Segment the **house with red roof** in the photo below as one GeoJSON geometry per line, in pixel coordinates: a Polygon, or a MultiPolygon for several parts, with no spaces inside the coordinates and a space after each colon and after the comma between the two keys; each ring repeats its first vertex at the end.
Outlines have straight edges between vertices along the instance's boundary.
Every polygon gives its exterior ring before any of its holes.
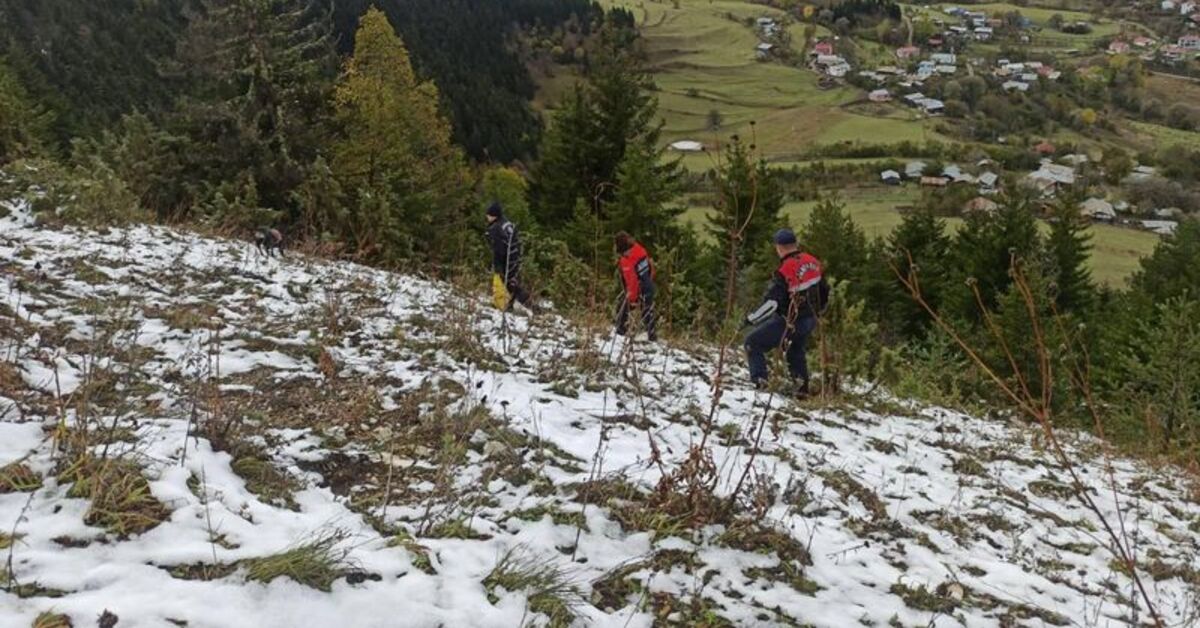
{"type": "Polygon", "coordinates": [[[834,47],[833,43],[827,40],[823,40],[816,43],[813,47],[813,54],[821,56],[834,55],[834,47]]]}

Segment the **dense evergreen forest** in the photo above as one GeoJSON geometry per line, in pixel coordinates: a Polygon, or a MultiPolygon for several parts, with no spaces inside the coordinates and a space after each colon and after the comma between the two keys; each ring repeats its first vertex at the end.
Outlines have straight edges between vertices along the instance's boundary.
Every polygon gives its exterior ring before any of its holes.
{"type": "MultiPolygon", "coordinates": [[[[95,134],[127,113],[160,111],[172,104],[184,86],[171,66],[186,26],[214,3],[158,0],[116,0],[100,3],[71,0],[22,1],[2,0],[0,4],[0,52],[37,100],[56,112],[52,138],[60,144],[78,136],[95,134]]],[[[437,83],[454,126],[454,139],[473,158],[504,162],[533,156],[542,125],[528,106],[536,88],[512,44],[516,32],[538,26],[552,30],[572,19],[586,29],[599,11],[586,0],[349,0],[333,2],[311,2],[313,15],[331,14],[330,41],[343,57],[352,51],[359,18],[369,6],[381,6],[408,45],[418,74],[437,83]]]]}
{"type": "MultiPolygon", "coordinates": [[[[43,218],[101,224],[133,220],[180,221],[244,237],[254,228],[274,224],[308,251],[413,271],[483,277],[482,208],[498,199],[523,230],[529,283],[566,313],[608,311],[612,277],[612,234],[627,230],[649,247],[658,264],[662,328],[682,342],[700,336],[730,342],[777,261],[768,239],[784,222],[780,208],[798,183],[759,159],[751,142],[729,137],[708,173],[688,179],[664,151],[656,92],[631,14],[605,11],[581,0],[359,0],[331,5],[323,0],[195,0],[191,2],[49,0],[36,3],[0,0],[0,166],[5,197],[25,195],[43,218]],[[523,54],[569,42],[579,79],[543,122],[529,106],[534,91],[523,54]],[[684,184],[715,207],[698,231],[680,221],[684,184]]],[[[799,231],[802,245],[822,259],[835,284],[833,302],[817,334],[819,369],[829,394],[851,394],[850,381],[885,382],[899,394],[952,405],[1044,411],[1067,424],[1099,429],[1132,448],[1192,461],[1200,444],[1200,224],[1187,220],[1144,263],[1125,292],[1099,288],[1086,271],[1091,245],[1075,198],[1067,195],[1050,205],[1014,186],[995,212],[973,212],[955,232],[928,206],[911,211],[891,236],[870,241],[836,198],[826,198],[799,231]]]]}

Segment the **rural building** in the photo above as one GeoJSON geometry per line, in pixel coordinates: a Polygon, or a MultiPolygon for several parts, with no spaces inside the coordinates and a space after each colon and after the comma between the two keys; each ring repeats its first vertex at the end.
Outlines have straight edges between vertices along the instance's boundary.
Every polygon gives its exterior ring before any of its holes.
{"type": "Polygon", "coordinates": [[[1047,141],[1043,141],[1034,146],[1034,151],[1039,154],[1044,155],[1050,155],[1055,153],[1057,149],[1053,144],[1047,141]]]}
{"type": "Polygon", "coordinates": [[[939,114],[944,110],[944,103],[939,100],[930,98],[922,101],[920,105],[925,112],[932,115],[939,114]]]}
{"type": "Polygon", "coordinates": [[[1012,91],[1027,92],[1030,87],[1029,83],[1018,81],[1008,81],[1002,84],[1002,88],[1006,91],[1012,91]]]}
{"type": "Polygon", "coordinates": [[[980,194],[990,194],[995,192],[999,179],[998,175],[991,171],[987,171],[979,175],[978,179],[979,185],[980,194]]]}
{"type": "Polygon", "coordinates": [[[1081,214],[1094,220],[1105,222],[1112,222],[1116,219],[1117,214],[1113,205],[1107,201],[1103,199],[1092,197],[1083,202],[1080,206],[1081,214]]]}
{"type": "Polygon", "coordinates": [[[1127,54],[1130,50],[1130,45],[1128,42],[1121,40],[1114,40],[1109,45],[1107,51],[1110,54],[1127,54]]]}
{"type": "Polygon", "coordinates": [[[1074,185],[1076,179],[1074,169],[1068,166],[1054,164],[1048,160],[1043,160],[1040,168],[1028,175],[1029,182],[1046,196],[1053,196],[1061,187],[1074,185]]]}
{"type": "Polygon", "coordinates": [[[763,36],[769,38],[773,37],[777,34],[779,27],[773,18],[767,17],[761,17],[757,19],[757,25],[758,29],[763,36]]]}
{"type": "Polygon", "coordinates": [[[909,179],[915,179],[922,176],[927,166],[926,162],[918,161],[913,161],[906,164],[905,169],[905,177],[909,179]]]}
{"type": "Polygon", "coordinates": [[[1181,209],[1174,207],[1162,208],[1153,210],[1153,214],[1156,218],[1163,219],[1170,219],[1175,218],[1183,214],[1181,209]]]}
{"type": "Polygon", "coordinates": [[[953,53],[935,53],[930,56],[930,61],[938,65],[956,65],[957,61],[957,56],[953,53]]]}
{"type": "Polygon", "coordinates": [[[1200,6],[1196,2],[1188,0],[1179,5],[1179,10],[1181,15],[1190,15],[1197,11],[1200,6]]]}
{"type": "Polygon", "coordinates": [[[935,71],[940,74],[952,75],[957,72],[957,67],[954,65],[938,65],[935,67],[935,71]]]}
{"type": "Polygon", "coordinates": [[[920,54],[920,49],[915,46],[903,46],[905,47],[898,48],[895,53],[898,59],[907,60],[920,54]]]}
{"type": "Polygon", "coordinates": [[[976,212],[993,213],[999,208],[999,204],[987,198],[980,196],[968,201],[963,208],[964,213],[976,212]]]}
{"type": "Polygon", "coordinates": [[[1178,223],[1170,220],[1141,220],[1143,228],[1161,235],[1171,235],[1174,233],[1178,223]]]}
{"type": "Polygon", "coordinates": [[[1172,45],[1161,48],[1161,53],[1164,59],[1173,62],[1178,62],[1183,60],[1187,54],[1187,50],[1181,46],[1177,45],[1172,45]]]}
{"type": "Polygon", "coordinates": [[[1200,51],[1200,35],[1186,35],[1179,38],[1178,45],[1182,49],[1190,51],[1200,51]]]}
{"type": "Polygon", "coordinates": [[[920,186],[931,187],[945,187],[948,183],[947,179],[940,177],[921,177],[920,182],[920,186]]]}
{"type": "Polygon", "coordinates": [[[703,144],[696,141],[682,140],[670,144],[670,149],[682,152],[699,152],[703,150],[703,144]]]}
{"type": "Polygon", "coordinates": [[[894,170],[886,170],[881,173],[881,179],[885,184],[892,185],[899,185],[901,182],[900,174],[894,170]]]}
{"type": "Polygon", "coordinates": [[[758,44],[756,48],[756,55],[760,60],[770,57],[774,48],[774,44],[764,42],[758,44]]]}
{"type": "Polygon", "coordinates": [[[829,56],[834,54],[834,46],[832,42],[828,41],[819,41],[814,45],[812,53],[819,56],[829,56]]]}
{"type": "Polygon", "coordinates": [[[953,183],[965,183],[974,184],[977,180],[973,175],[963,172],[959,166],[955,165],[949,165],[944,168],[942,176],[947,178],[953,183]]]}
{"type": "Polygon", "coordinates": [[[882,103],[892,101],[892,94],[886,89],[879,89],[872,91],[868,94],[868,98],[871,102],[882,103]]]}
{"type": "Polygon", "coordinates": [[[1162,0],[1160,7],[1165,11],[1174,11],[1176,8],[1176,3],[1172,0],[1162,0]]]}
{"type": "Polygon", "coordinates": [[[977,27],[974,31],[975,38],[980,41],[988,41],[994,36],[994,29],[990,27],[977,27]]]}
{"type": "Polygon", "coordinates": [[[1146,48],[1152,46],[1155,42],[1155,40],[1149,37],[1143,36],[1137,36],[1133,41],[1133,45],[1140,48],[1146,48]]]}
{"type": "Polygon", "coordinates": [[[1126,179],[1136,181],[1142,181],[1147,180],[1156,176],[1158,171],[1152,166],[1137,165],[1126,179]]]}
{"type": "Polygon", "coordinates": [[[1065,156],[1060,159],[1065,163],[1077,167],[1089,161],[1089,157],[1085,154],[1079,153],[1074,153],[1065,156]]]}

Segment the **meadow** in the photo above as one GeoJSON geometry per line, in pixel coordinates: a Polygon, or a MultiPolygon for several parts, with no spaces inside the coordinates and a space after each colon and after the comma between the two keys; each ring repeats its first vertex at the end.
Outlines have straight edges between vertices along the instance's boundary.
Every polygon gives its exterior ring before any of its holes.
{"type": "MultiPolygon", "coordinates": [[[[846,110],[845,105],[864,99],[862,90],[844,86],[821,89],[816,72],[778,60],[758,61],[754,55],[759,36],[742,20],[764,16],[782,17],[782,12],[765,6],[730,0],[681,0],[676,9],[673,5],[608,0],[603,4],[631,9],[639,21],[656,82],[666,141],[695,140],[711,146],[736,135],[752,140],[767,160],[780,160],[797,155],[812,144],[857,141],[885,143],[925,140],[934,134],[927,121],[912,117],[908,111],[893,107],[886,117],[868,116],[846,110]],[[719,112],[723,124],[715,130],[708,124],[711,111],[719,112]]],[[[803,25],[791,26],[792,48],[803,56],[803,25]]],[[[685,166],[707,168],[712,161],[703,155],[686,158],[685,166]]]]}

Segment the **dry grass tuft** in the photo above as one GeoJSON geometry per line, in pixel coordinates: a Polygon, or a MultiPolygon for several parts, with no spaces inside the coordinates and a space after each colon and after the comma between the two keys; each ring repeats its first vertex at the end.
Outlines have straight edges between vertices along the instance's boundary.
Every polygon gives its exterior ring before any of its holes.
{"type": "Polygon", "coordinates": [[[0,494],[18,492],[27,492],[39,489],[42,485],[42,478],[27,466],[20,463],[12,463],[0,468],[0,494]]]}
{"type": "Polygon", "coordinates": [[[48,611],[40,614],[36,617],[31,628],[72,628],[73,625],[68,616],[64,614],[48,611]]]}
{"type": "Polygon", "coordinates": [[[68,492],[68,497],[88,499],[92,502],[84,519],[85,523],[101,527],[113,534],[124,537],[143,533],[155,527],[168,517],[169,510],[154,497],[140,467],[132,461],[121,459],[102,460],[84,456],[59,476],[60,482],[73,484],[68,492]]]}

